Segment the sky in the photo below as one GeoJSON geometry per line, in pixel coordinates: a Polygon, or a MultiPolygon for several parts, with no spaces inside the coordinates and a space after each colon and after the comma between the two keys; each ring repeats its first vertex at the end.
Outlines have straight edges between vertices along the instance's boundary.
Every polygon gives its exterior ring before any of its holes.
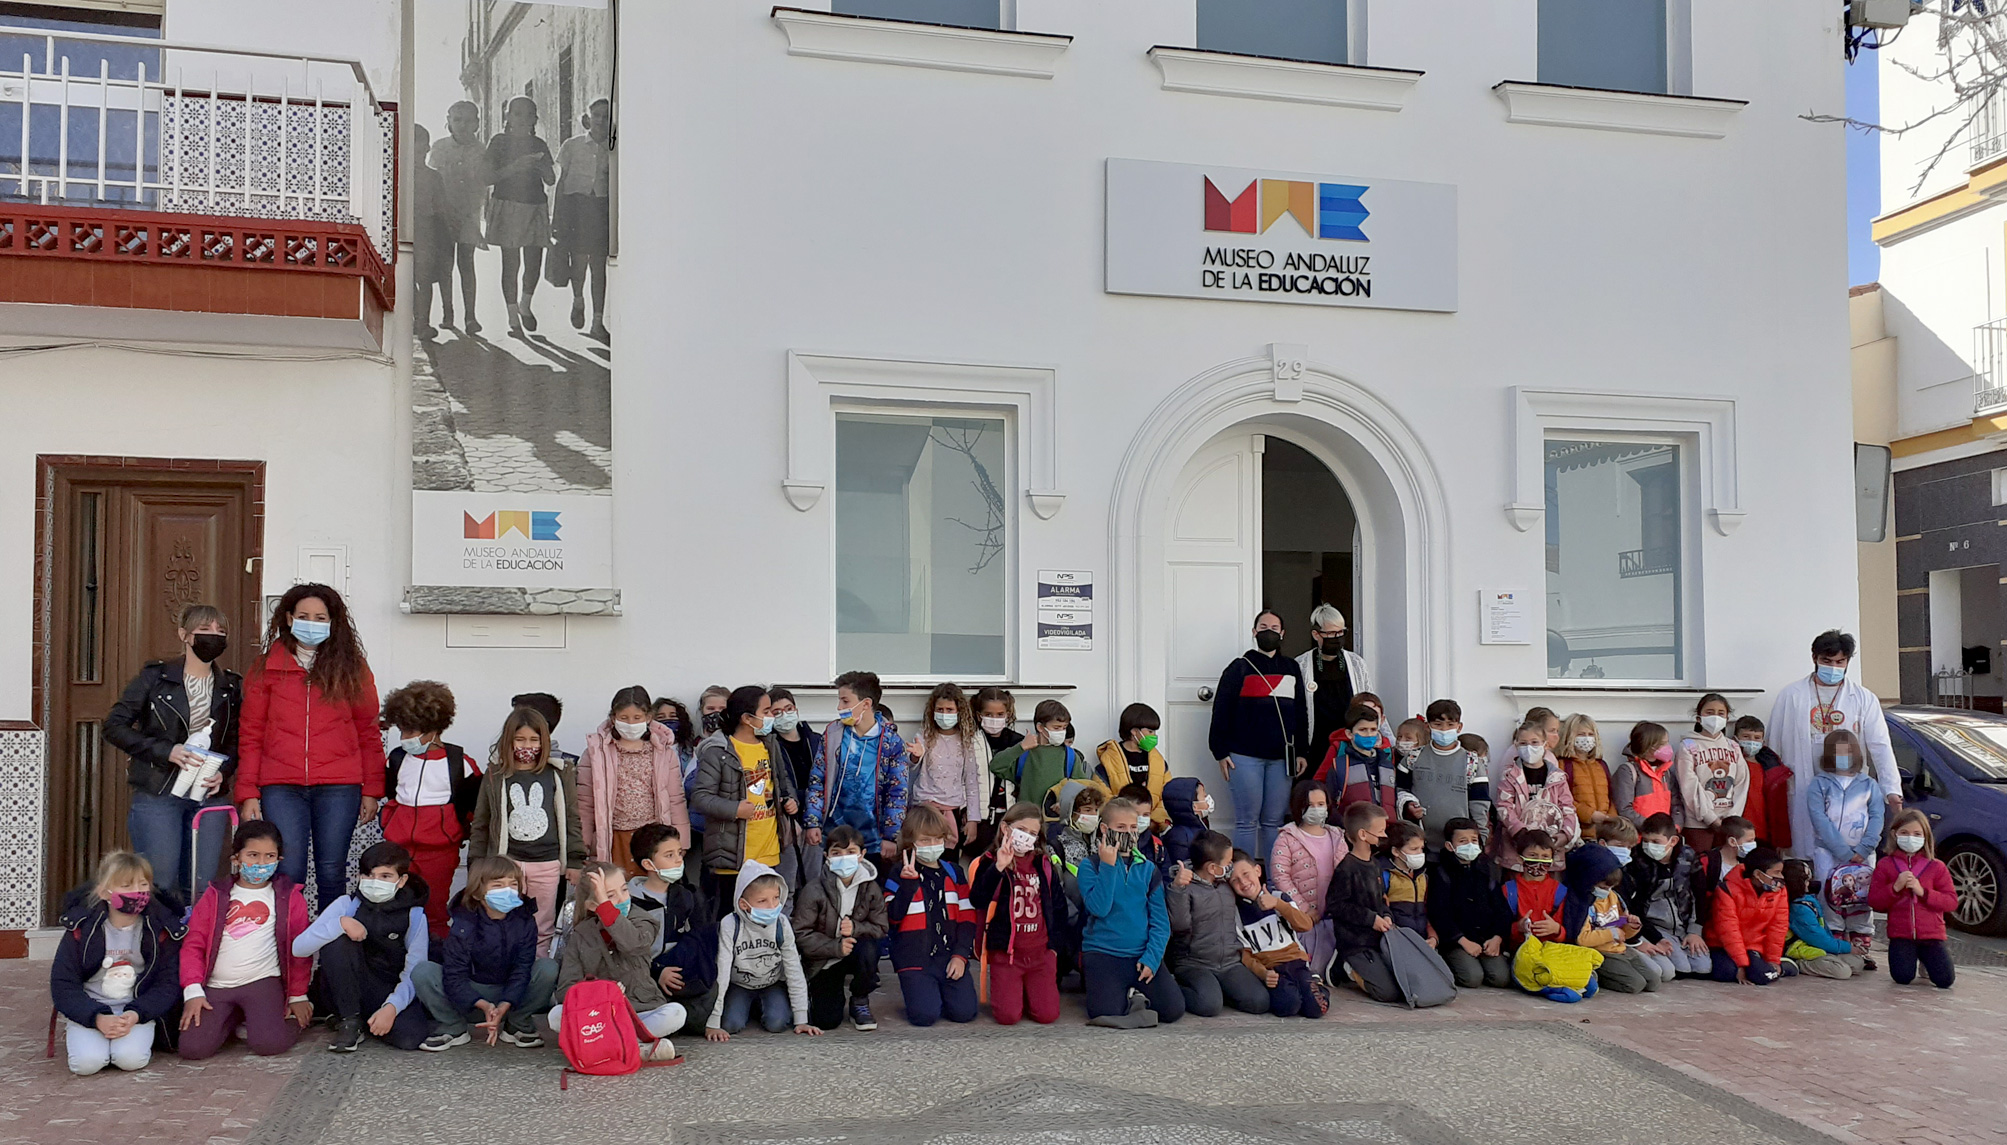
{"type": "MultiPolygon", "coordinates": [[[[1877,139],[1874,135],[1847,127],[1848,238],[1850,284],[1858,285],[1875,282],[1879,272],[1879,251],[1870,238],[1870,222],[1879,212],[1880,187],[1877,139]]],[[[1855,120],[1878,123],[1878,53],[1863,50],[1855,63],[1847,65],[1846,93],[1847,114],[1855,120]]]]}

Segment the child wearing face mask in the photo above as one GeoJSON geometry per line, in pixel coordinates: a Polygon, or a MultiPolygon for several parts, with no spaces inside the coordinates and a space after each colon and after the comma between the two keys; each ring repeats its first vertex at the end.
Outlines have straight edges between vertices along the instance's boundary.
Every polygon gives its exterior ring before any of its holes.
{"type": "Polygon", "coordinates": [[[484,773],[470,827],[469,856],[506,855],[522,865],[525,897],[536,902],[539,934],[538,957],[548,956],[556,927],[557,911],[568,886],[567,873],[579,871],[586,858],[574,777],[575,767],[554,750],[545,718],[536,707],[526,703],[516,708],[504,722],[496,747],[497,762],[484,773]]]}
{"type": "Polygon", "coordinates": [[[469,1021],[490,1046],[501,1042],[528,1049],[542,1046],[533,1015],[547,1008],[560,971],[556,960],[536,957],[536,907],[522,896],[522,873],[514,861],[502,856],[483,856],[470,862],[467,885],[452,907],[451,928],[444,944],[444,962],[424,961],[413,967],[412,982],[417,995],[436,1026],[419,1048],[438,1053],[470,1042],[469,1021]]]}
{"type": "Polygon", "coordinates": [[[1812,875],[1812,865],[1805,860],[1789,859],[1784,863],[1783,876],[1787,895],[1790,899],[1789,916],[1790,933],[1784,956],[1796,963],[1801,974],[1834,979],[1846,979],[1865,973],[1869,967],[1865,958],[1855,953],[1851,942],[1836,935],[1827,928],[1823,918],[1823,904],[1812,875]]]}
{"type": "Polygon", "coordinates": [[[977,927],[967,884],[960,871],[943,857],[953,833],[953,821],[929,805],[919,804],[909,810],[898,840],[900,858],[896,876],[887,883],[887,916],[891,921],[891,959],[898,976],[908,1021],[917,1027],[931,1026],[944,1017],[960,1024],[975,1019],[979,1005],[972,967],[977,927]]]}
{"type": "MultiPolygon", "coordinates": [[[[1068,781],[1060,787],[1059,805],[1069,810],[1066,819],[1045,824],[1045,836],[1061,886],[1074,918],[1081,918],[1082,903],[1078,882],[1079,870],[1092,853],[1100,833],[1100,813],[1109,796],[1096,785],[1080,781],[1068,781]]],[[[1078,927],[1051,936],[1057,959],[1056,978],[1062,982],[1081,970],[1078,927]]],[[[1162,858],[1158,865],[1168,870],[1169,858],[1162,858]]]]}
{"type": "Polygon", "coordinates": [[[820,1036],[823,1030],[809,1021],[806,976],[795,932],[785,908],[788,887],[777,872],[757,860],[746,859],[738,871],[733,889],[735,908],[720,921],[717,958],[719,992],[704,1033],[708,1041],[725,1042],[746,1028],[757,1008],[761,1027],[772,1034],[786,1031],[791,1025],[798,1035],[820,1036]]]}
{"type": "Polygon", "coordinates": [[[1057,819],[1061,813],[1053,795],[1061,784],[1070,779],[1095,780],[1097,764],[1069,743],[1072,731],[1070,711],[1057,700],[1040,701],[1034,713],[1035,730],[1032,737],[992,757],[989,764],[990,773],[1011,785],[1018,799],[1036,803],[1045,809],[1048,819],[1057,819]]]}
{"type": "Polygon", "coordinates": [[[1133,844],[1142,828],[1134,805],[1118,797],[1104,804],[1095,847],[1080,865],[1077,878],[1082,907],[1081,956],[1089,1025],[1123,1029],[1145,1028],[1180,1020],[1186,1007],[1183,992],[1163,961],[1170,935],[1163,872],[1140,855],[1133,844]]]}
{"type": "MultiPolygon", "coordinates": [[[[562,1028],[563,1000],[573,986],[590,978],[616,982],[635,1009],[645,1030],[663,1040],[686,1025],[686,1008],[666,999],[651,969],[650,954],[657,939],[658,925],[655,919],[634,913],[623,868],[613,863],[589,861],[580,875],[574,925],[562,949],[555,993],[560,1002],[549,1011],[548,1022],[554,1031],[562,1028]]],[[[651,1053],[673,1057],[673,1049],[665,1045],[651,1053]]]]}
{"type": "Polygon", "coordinates": [[[1367,802],[1380,807],[1390,818],[1401,817],[1400,803],[1415,801],[1401,799],[1396,753],[1391,735],[1383,734],[1384,719],[1375,709],[1355,702],[1344,718],[1345,739],[1334,742],[1327,780],[1327,792],[1335,805],[1345,807],[1357,802],[1367,802]]]}
{"type": "MultiPolygon", "coordinates": [[[[1006,688],[987,686],[975,692],[972,703],[977,723],[992,762],[997,755],[1022,743],[1025,737],[1015,728],[1016,718],[1014,697],[1006,688]]],[[[984,823],[977,836],[976,845],[980,851],[992,848],[1003,815],[1017,800],[1017,794],[1011,783],[992,770],[988,779],[988,799],[984,823]]]]}
{"type": "Polygon", "coordinates": [[[1791,771],[1767,742],[1766,728],[1762,720],[1752,715],[1744,715],[1734,722],[1734,735],[1751,769],[1751,800],[1745,808],[1758,808],[1757,796],[1760,789],[1760,815],[1744,814],[1757,824],[1760,840],[1782,851],[1792,846],[1791,813],[1791,771]]]}
{"type": "MultiPolygon", "coordinates": [[[[1467,794],[1470,818],[1477,822],[1481,836],[1481,843],[1489,852],[1497,817],[1491,779],[1491,751],[1488,741],[1474,733],[1466,732],[1456,736],[1458,745],[1470,754],[1467,794]]],[[[1436,729],[1432,726],[1432,743],[1441,744],[1436,739],[1436,729]]]]}
{"type": "Polygon", "coordinates": [[[667,999],[682,1005],[689,1020],[683,1032],[698,1033],[692,1026],[714,1008],[716,979],[716,913],[704,889],[697,862],[675,827],[653,822],[635,831],[631,841],[631,857],[644,873],[627,881],[631,916],[652,918],[659,925],[650,968],[667,999]]]}
{"type": "Polygon", "coordinates": [[[1467,817],[1449,820],[1444,827],[1445,845],[1428,882],[1429,920],[1438,937],[1437,948],[1462,988],[1490,987],[1505,988],[1513,985],[1511,957],[1505,951],[1514,917],[1500,889],[1496,868],[1483,854],[1477,822],[1467,817]]]}
{"type": "Polygon", "coordinates": [[[1600,838],[1600,828],[1605,822],[1618,818],[1611,794],[1609,773],[1597,724],[1588,716],[1580,713],[1568,716],[1561,727],[1559,761],[1568,780],[1583,838],[1600,838]]]}
{"type": "Polygon", "coordinates": [[[1619,855],[1601,844],[1588,844],[1573,853],[1563,879],[1568,894],[1561,915],[1562,940],[1601,953],[1604,958],[1598,970],[1598,985],[1620,993],[1656,992],[1661,979],[1657,967],[1628,946],[1641,933],[1641,921],[1626,904],[1618,889],[1625,875],[1619,855]]]}
{"type": "Polygon", "coordinates": [[[428,959],[428,932],[424,905],[430,893],[422,878],[411,872],[411,856],[401,845],[382,841],[364,850],[357,863],[358,875],[354,893],[339,896],[291,943],[294,956],[306,958],[319,954],[317,995],[327,999],[339,1023],[329,1050],[349,1053],[359,1049],[368,1033],[403,1051],[418,1049],[430,1033],[431,1020],[424,1007],[415,1005],[414,969],[428,959]]]}
{"type": "Polygon", "coordinates": [[[1677,758],[1666,728],[1657,723],[1643,720],[1632,727],[1624,753],[1625,759],[1611,775],[1611,800],[1617,815],[1641,829],[1646,819],[1664,813],[1682,830],[1686,824],[1686,813],[1675,764],[1677,758]]]}
{"type": "Polygon", "coordinates": [[[1239,923],[1237,931],[1242,965],[1262,982],[1267,992],[1267,1011],[1279,1017],[1297,1016],[1316,1019],[1328,1011],[1328,995],[1311,973],[1308,956],[1297,939],[1310,928],[1311,916],[1289,895],[1264,886],[1262,868],[1243,852],[1232,852],[1231,884],[1239,923]]]}
{"type": "Polygon", "coordinates": [[[385,796],[379,818],[384,838],[405,847],[412,855],[413,867],[431,889],[426,913],[433,941],[444,940],[448,929],[451,884],[460,860],[460,850],[478,800],[482,775],[459,746],[441,741],[455,714],[455,699],[445,684],[421,679],[392,691],[384,698],[381,721],[385,728],[395,728],[400,742],[387,753],[385,796]]]}
{"type": "Polygon", "coordinates": [[[1189,862],[1192,842],[1209,829],[1209,818],[1214,805],[1203,783],[1195,777],[1179,777],[1166,783],[1163,792],[1163,805],[1170,823],[1161,836],[1169,863],[1189,862]]]}
{"type": "Polygon", "coordinates": [[[1493,793],[1501,827],[1497,840],[1501,867],[1516,870],[1520,861],[1514,840],[1521,831],[1538,830],[1549,836],[1555,868],[1566,866],[1562,855],[1580,843],[1581,827],[1566,774],[1547,749],[1548,736],[1544,724],[1529,719],[1515,732],[1511,760],[1506,766],[1493,793]]]}
{"type": "Polygon", "coordinates": [[[1111,791],[1120,791],[1133,785],[1143,788],[1153,813],[1143,816],[1153,829],[1161,830],[1169,825],[1168,814],[1162,806],[1162,791],[1169,777],[1168,767],[1161,749],[1161,717],[1148,704],[1134,703],[1124,708],[1118,720],[1118,738],[1107,740],[1097,748],[1097,778],[1111,791]]]}
{"type": "Polygon", "coordinates": [[[1696,852],[1693,879],[1696,908],[1704,928],[1709,922],[1715,901],[1715,893],[1748,856],[1758,848],[1753,825],[1737,815],[1726,819],[1719,825],[1722,841],[1720,845],[1696,852]]]}
{"type": "Polygon", "coordinates": [[[1269,993],[1263,977],[1242,963],[1239,935],[1239,913],[1230,882],[1234,863],[1232,841],[1218,832],[1206,831],[1193,840],[1189,863],[1178,864],[1166,887],[1165,898],[1171,937],[1164,960],[1184,995],[1186,1012],[1205,1017],[1217,1016],[1227,1004],[1244,1013],[1265,1013],[1269,1007],[1269,993]]]}
{"type": "Polygon", "coordinates": [[[1299,780],[1292,791],[1289,822],[1280,830],[1269,868],[1275,891],[1302,909],[1312,924],[1303,935],[1311,977],[1322,986],[1321,975],[1335,951],[1330,920],[1324,917],[1324,901],[1337,864],[1346,852],[1343,836],[1330,820],[1329,797],[1323,786],[1310,779],[1299,780]]]}
{"type": "Polygon", "coordinates": [[[653,701],[650,691],[638,685],[617,691],[610,705],[608,718],[588,737],[576,783],[586,851],[595,861],[619,863],[630,878],[643,874],[632,858],[632,833],[650,822],[665,822],[687,838],[690,827],[681,763],[674,733],[652,719],[653,701]]]}
{"type": "Polygon", "coordinates": [[[987,740],[979,734],[967,696],[957,685],[947,682],[936,687],[928,698],[929,721],[907,747],[913,765],[912,802],[929,804],[960,825],[950,850],[973,844],[987,807],[989,750],[987,740]]]}
{"type": "Polygon", "coordinates": [[[1687,843],[1697,849],[1713,846],[1716,826],[1728,816],[1743,817],[1751,785],[1749,766],[1738,744],[1727,734],[1731,710],[1725,697],[1709,692],[1697,705],[1692,733],[1681,737],[1674,764],[1687,816],[1687,843]]]}
{"type": "Polygon", "coordinates": [[[1501,892],[1514,921],[1506,945],[1515,948],[1529,936],[1546,941],[1564,941],[1560,918],[1567,901],[1567,891],[1552,874],[1554,851],[1551,837],[1540,829],[1521,830],[1512,842],[1521,864],[1502,884],[1501,892]]]}
{"type": "Polygon", "coordinates": [[[1064,936],[1073,930],[1073,908],[1061,883],[1060,869],[1047,853],[1039,834],[1043,815],[1034,803],[1017,803],[1005,812],[994,848],[974,861],[971,868],[971,905],[979,921],[978,942],[993,1017],[999,1025],[1015,1025],[1027,1015],[1038,1024],[1051,1024],[1059,1017],[1058,950],[1071,944],[1064,936]]]}
{"type": "MultiPolygon", "coordinates": [[[[1859,739],[1851,732],[1841,728],[1826,735],[1817,771],[1806,789],[1806,809],[1814,840],[1811,857],[1813,882],[1825,887],[1836,869],[1874,866],[1876,846],[1883,836],[1884,798],[1873,765],[1859,739]]],[[[1828,893],[1823,915],[1828,929],[1850,940],[1854,953],[1867,957],[1874,930],[1871,912],[1855,909],[1844,914],[1828,893]]]]}
{"type": "Polygon", "coordinates": [[[1462,712],[1454,700],[1438,699],[1427,706],[1426,719],[1410,731],[1403,730],[1400,738],[1416,737],[1418,750],[1401,760],[1397,781],[1406,794],[1400,798],[1405,811],[1419,810],[1429,848],[1438,850],[1443,845],[1445,825],[1452,819],[1488,820],[1490,800],[1485,767],[1460,741],[1462,712]]]}
{"type": "Polygon", "coordinates": [[[1934,837],[1927,814],[1910,807],[1897,813],[1890,827],[1891,851],[1875,868],[1869,901],[1873,909],[1887,915],[1889,973],[1892,981],[1902,986],[1913,982],[1920,962],[1931,982],[1939,989],[1950,989],[1955,979],[1955,970],[1946,941],[1945,915],[1957,908],[1957,894],[1947,867],[1934,856],[1934,837]]]}
{"type": "Polygon", "coordinates": [[[1413,792],[1415,762],[1428,738],[1428,725],[1416,716],[1400,722],[1393,734],[1397,812],[1397,818],[1405,822],[1422,823],[1428,806],[1413,792]]]}
{"type": "Polygon", "coordinates": [[[1170,863],[1168,850],[1159,834],[1153,829],[1152,810],[1158,805],[1158,800],[1145,785],[1132,783],[1115,792],[1116,796],[1130,801],[1137,807],[1140,825],[1137,846],[1147,860],[1162,867],[1168,867],[1170,863]]]}
{"type": "Polygon", "coordinates": [[[187,1061],[212,1057],[240,1028],[250,1052],[264,1057],[288,1052],[314,1016],[308,997],[312,960],[292,954],[292,938],[307,929],[311,917],[301,888],[278,874],[282,838],[273,823],[248,819],[238,826],[232,845],[231,871],[209,885],[195,906],[181,950],[179,973],[183,1000],[178,1054],[187,1061]]]}
{"type": "Polygon", "coordinates": [[[92,1075],[110,1065],[127,1072],[144,1068],[150,1061],[157,1021],[171,1013],[176,1003],[181,941],[185,932],[176,903],[154,899],[152,866],[143,856],[123,850],[109,852],[101,859],[91,888],[67,895],[62,920],[63,936],[49,974],[54,1008],[63,1015],[69,1068],[74,1075],[92,1075]]]}
{"type": "Polygon", "coordinates": [[[1437,945],[1438,939],[1428,915],[1428,859],[1423,832],[1418,825],[1406,822],[1389,823],[1386,838],[1386,853],[1378,859],[1389,910],[1396,923],[1423,937],[1432,947],[1437,945]]]}
{"type": "Polygon", "coordinates": [[[1661,981],[1711,973],[1711,965],[1694,896],[1694,852],[1683,844],[1680,831],[1669,814],[1658,812],[1645,819],[1637,847],[1626,866],[1627,901],[1638,915],[1641,931],[1633,950],[1657,970],[1661,981]]]}
{"type": "Polygon", "coordinates": [[[1797,976],[1796,966],[1784,960],[1784,950],[1789,934],[1789,901],[1784,891],[1782,858],[1774,849],[1758,846],[1716,887],[1705,934],[1710,947],[1714,980],[1766,986],[1782,977],[1797,976]]]}
{"type": "Polygon", "coordinates": [[[838,1029],[847,1015],[856,1029],[867,1032],[878,1028],[868,1000],[878,985],[879,944],[889,928],[884,892],[878,883],[878,870],[864,854],[862,836],[853,828],[840,826],[831,830],[825,842],[825,867],[818,877],[807,880],[791,912],[794,929],[808,983],[808,1021],[822,1030],[838,1029]]]}
{"type": "Polygon", "coordinates": [[[1346,807],[1343,818],[1347,854],[1338,864],[1327,893],[1325,915],[1333,921],[1335,952],[1333,975],[1341,969],[1355,986],[1376,1002],[1399,1003],[1405,998],[1382,951],[1381,936],[1396,925],[1388,905],[1385,876],[1373,860],[1379,845],[1388,835],[1389,817],[1378,804],[1360,801],[1346,807]]]}

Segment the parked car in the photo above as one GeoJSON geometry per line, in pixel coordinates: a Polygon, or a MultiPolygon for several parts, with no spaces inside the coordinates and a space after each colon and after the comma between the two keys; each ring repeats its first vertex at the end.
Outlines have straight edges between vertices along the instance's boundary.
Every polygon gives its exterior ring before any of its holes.
{"type": "Polygon", "coordinates": [[[1901,705],[1885,711],[1899,768],[1906,806],[1926,812],[1931,822],[1937,855],[1949,867],[1959,902],[1949,921],[1960,929],[1987,934],[2007,933],[2007,903],[2002,900],[2007,884],[2007,777],[2007,718],[1975,711],[1901,705]]]}

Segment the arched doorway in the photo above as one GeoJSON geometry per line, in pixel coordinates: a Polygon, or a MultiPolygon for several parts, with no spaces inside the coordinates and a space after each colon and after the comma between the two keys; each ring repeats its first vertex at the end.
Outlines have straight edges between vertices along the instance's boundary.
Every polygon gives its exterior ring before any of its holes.
{"type": "MultiPolygon", "coordinates": [[[[1264,602],[1263,455],[1274,447],[1301,484],[1335,490],[1353,516],[1352,543],[1343,553],[1351,568],[1349,619],[1360,636],[1356,643],[1391,710],[1406,710],[1446,688],[1448,632],[1446,511],[1440,485],[1417,435],[1379,398],[1321,366],[1309,366],[1299,396],[1278,400],[1272,363],[1264,358],[1231,363],[1187,383],[1152,411],[1125,456],[1110,514],[1114,554],[1111,597],[1115,642],[1112,693],[1121,702],[1139,698],[1163,711],[1173,771],[1208,778],[1218,774],[1205,744],[1210,690],[1225,664],[1247,646],[1251,617],[1264,602]]],[[[1278,574],[1277,590],[1328,591],[1322,547],[1276,549],[1280,553],[1317,553],[1317,573],[1278,574]]],[[[1307,635],[1308,607],[1283,604],[1288,629],[1299,642],[1307,635]]],[[[1274,507],[1279,517],[1293,510],[1280,496],[1274,507]]]]}

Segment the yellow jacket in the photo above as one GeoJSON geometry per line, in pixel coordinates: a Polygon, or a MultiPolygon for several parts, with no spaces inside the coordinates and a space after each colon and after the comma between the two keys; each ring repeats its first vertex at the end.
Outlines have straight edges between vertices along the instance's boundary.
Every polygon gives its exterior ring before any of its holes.
{"type": "MultiPolygon", "coordinates": [[[[1120,741],[1111,738],[1097,748],[1098,778],[1112,796],[1130,783],[1128,762],[1120,741]]],[[[1161,831],[1169,825],[1169,815],[1162,802],[1162,790],[1169,777],[1168,768],[1161,751],[1153,748],[1148,755],[1149,772],[1146,784],[1152,799],[1152,824],[1161,831]]]]}

